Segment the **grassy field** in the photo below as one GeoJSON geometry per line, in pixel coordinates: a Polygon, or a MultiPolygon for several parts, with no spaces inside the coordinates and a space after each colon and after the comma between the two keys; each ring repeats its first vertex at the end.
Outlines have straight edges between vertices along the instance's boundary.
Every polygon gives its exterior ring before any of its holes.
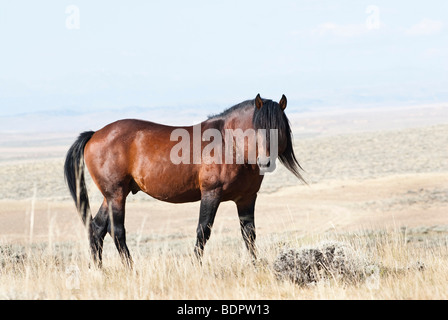
{"type": "Polygon", "coordinates": [[[34,243],[27,245],[1,244],[0,299],[246,299],[447,299],[448,267],[447,228],[415,229],[350,232],[339,234],[311,235],[304,238],[272,235],[258,242],[259,261],[253,264],[238,238],[217,234],[207,249],[202,266],[193,258],[191,242],[173,237],[162,242],[137,234],[130,235],[129,244],[134,256],[135,265],[132,271],[122,266],[111,240],[106,242],[104,266],[101,270],[90,267],[85,242],[34,243]],[[323,240],[338,241],[347,244],[366,259],[373,268],[370,273],[354,281],[348,282],[335,277],[300,286],[286,279],[279,278],[273,267],[272,263],[283,247],[297,248],[314,245],[323,240]]]}
{"type": "MultiPolygon", "coordinates": [[[[140,193],[128,199],[126,222],[128,245],[134,260],[134,267],[131,271],[123,267],[110,237],[106,236],[103,269],[91,267],[85,232],[64,183],[62,168],[63,155],[71,140],[47,137],[44,143],[19,137],[23,142],[0,142],[0,271],[0,299],[314,299],[448,299],[448,124],[438,124],[433,126],[309,137],[296,140],[295,148],[309,186],[301,185],[280,166],[274,174],[265,178],[256,206],[258,262],[252,262],[243,243],[234,203],[223,203],[219,208],[211,238],[206,247],[202,266],[193,257],[199,203],[175,205],[156,201],[140,193]],[[360,276],[349,280],[332,272],[314,282],[300,285],[279,275],[275,268],[275,261],[285,248],[314,248],[324,241],[334,241],[348,246],[366,264],[360,276]]],[[[89,179],[92,211],[100,205],[101,197],[89,179]]]]}

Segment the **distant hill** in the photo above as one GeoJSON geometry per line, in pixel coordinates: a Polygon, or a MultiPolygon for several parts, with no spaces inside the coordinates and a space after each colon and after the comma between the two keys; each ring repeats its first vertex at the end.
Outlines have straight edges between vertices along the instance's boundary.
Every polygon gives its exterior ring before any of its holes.
{"type": "Polygon", "coordinates": [[[174,125],[189,125],[200,121],[206,119],[208,113],[207,110],[198,110],[190,109],[184,110],[180,107],[158,108],[128,107],[123,109],[95,111],[91,112],[87,111],[63,110],[33,112],[7,116],[0,116],[0,133],[61,132],[59,133],[79,132],[85,130],[96,130],[107,124],[120,119],[129,118],[135,118],[174,125]]]}

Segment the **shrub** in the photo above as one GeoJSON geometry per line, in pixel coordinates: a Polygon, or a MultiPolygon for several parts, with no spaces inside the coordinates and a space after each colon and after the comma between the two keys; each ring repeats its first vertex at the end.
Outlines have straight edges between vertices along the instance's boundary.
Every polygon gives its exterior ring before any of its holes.
{"type": "Polygon", "coordinates": [[[281,279],[288,279],[300,285],[308,285],[323,280],[336,279],[344,282],[353,283],[361,280],[372,273],[372,264],[369,264],[366,259],[346,244],[341,242],[327,242],[319,243],[316,247],[303,247],[298,249],[290,248],[285,249],[277,256],[273,266],[278,278],[281,279]]]}

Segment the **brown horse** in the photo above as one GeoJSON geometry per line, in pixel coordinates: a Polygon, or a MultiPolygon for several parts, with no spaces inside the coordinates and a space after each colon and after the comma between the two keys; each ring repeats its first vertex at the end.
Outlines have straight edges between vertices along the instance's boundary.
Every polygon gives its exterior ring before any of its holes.
{"type": "Polygon", "coordinates": [[[255,99],[246,101],[232,107],[195,126],[185,127],[174,127],[141,120],[120,120],[110,124],[96,132],[91,131],[82,133],[68,151],[64,168],[66,181],[83,222],[88,229],[91,253],[96,264],[101,266],[103,241],[106,233],[110,234],[125,264],[132,266],[132,260],[126,243],[125,226],[125,204],[128,194],[142,191],[159,200],[174,203],[201,201],[195,253],[198,258],[202,257],[204,246],[210,235],[219,202],[232,200],[236,203],[243,239],[251,255],[256,258],[254,212],[256,198],[263,179],[263,171],[274,166],[277,155],[269,150],[275,145],[281,163],[300,179],[304,180],[299,172],[301,168],[294,155],[290,125],[284,112],[287,102],[284,94],[279,103],[261,98],[259,94],[255,99]],[[96,216],[92,219],[84,176],[85,165],[104,198],[103,202],[96,216]],[[264,140],[252,139],[248,133],[258,130],[262,132],[275,132],[275,141],[269,140],[270,135],[264,140]],[[243,144],[236,143],[236,136],[242,133],[243,144]],[[218,158],[226,154],[225,162],[218,158]],[[256,159],[249,156],[255,154],[256,159]]]}

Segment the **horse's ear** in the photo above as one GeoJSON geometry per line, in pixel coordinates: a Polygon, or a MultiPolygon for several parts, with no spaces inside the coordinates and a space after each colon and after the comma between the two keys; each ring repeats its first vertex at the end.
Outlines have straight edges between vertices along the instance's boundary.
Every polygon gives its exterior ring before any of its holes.
{"type": "Polygon", "coordinates": [[[282,110],[286,110],[285,109],[287,105],[287,99],[285,95],[283,93],[281,100],[279,102],[279,106],[280,106],[282,110]]]}
{"type": "Polygon", "coordinates": [[[260,94],[258,94],[255,99],[255,104],[257,108],[258,109],[259,109],[263,106],[263,102],[260,96],[260,94]]]}

